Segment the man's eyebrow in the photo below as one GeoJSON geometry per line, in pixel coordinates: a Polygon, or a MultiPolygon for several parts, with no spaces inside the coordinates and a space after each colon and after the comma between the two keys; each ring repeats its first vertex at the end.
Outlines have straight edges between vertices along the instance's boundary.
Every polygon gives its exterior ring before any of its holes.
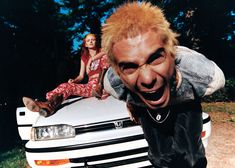
{"type": "Polygon", "coordinates": [[[162,47],[160,48],[158,48],[155,52],[150,55],[147,61],[147,63],[151,63],[153,61],[157,58],[158,58],[161,52],[165,51],[166,50],[162,47]]]}
{"type": "MultiPolygon", "coordinates": [[[[153,61],[158,57],[159,57],[160,53],[166,50],[162,47],[160,48],[158,48],[155,52],[150,55],[147,61],[147,63],[151,63],[153,61]]],[[[119,65],[117,66],[121,67],[125,66],[126,67],[135,67],[138,65],[132,62],[123,61],[117,64],[119,65]]]]}
{"type": "Polygon", "coordinates": [[[137,65],[136,64],[131,62],[126,62],[124,61],[117,64],[119,65],[117,66],[121,67],[125,66],[126,67],[136,67],[137,65]]]}

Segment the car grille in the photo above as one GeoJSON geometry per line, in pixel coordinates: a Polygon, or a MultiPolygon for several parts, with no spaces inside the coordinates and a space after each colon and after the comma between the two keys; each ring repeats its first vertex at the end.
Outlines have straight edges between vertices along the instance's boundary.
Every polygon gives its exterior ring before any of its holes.
{"type": "Polygon", "coordinates": [[[98,131],[103,131],[112,129],[116,129],[125,128],[137,125],[128,118],[123,118],[123,119],[107,121],[93,124],[80,125],[75,127],[76,136],[77,135],[83,133],[98,131]]]}
{"type": "MultiPolygon", "coordinates": [[[[76,158],[71,158],[69,162],[79,164],[83,163],[85,166],[77,166],[72,168],[80,168],[84,167],[89,168],[109,168],[114,167],[112,168],[119,167],[117,168],[125,167],[128,165],[133,165],[130,167],[141,168],[148,168],[152,167],[148,159],[148,152],[147,154],[148,148],[147,143],[136,148],[130,149],[126,146],[122,148],[118,147],[120,144],[146,142],[142,133],[138,135],[133,135],[131,136],[101,141],[89,144],[84,144],[84,148],[93,148],[112,145],[113,149],[117,147],[119,149],[111,152],[106,152],[102,154],[76,158]]],[[[123,119],[108,121],[93,124],[76,126],[75,129],[77,135],[84,133],[98,131],[102,131],[114,129],[118,129],[136,126],[140,127],[128,118],[123,118],[123,119]]]]}

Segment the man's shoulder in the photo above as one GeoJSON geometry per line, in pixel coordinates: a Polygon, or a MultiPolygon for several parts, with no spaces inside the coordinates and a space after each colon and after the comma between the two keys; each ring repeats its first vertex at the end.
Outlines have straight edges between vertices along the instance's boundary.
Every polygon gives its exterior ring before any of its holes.
{"type": "Polygon", "coordinates": [[[201,59],[203,58],[204,60],[205,56],[204,55],[194,50],[184,46],[176,46],[176,53],[175,57],[176,61],[178,61],[190,59],[201,59]]]}
{"type": "Polygon", "coordinates": [[[208,70],[207,72],[212,70],[214,66],[212,61],[207,58],[202,54],[196,51],[183,46],[177,46],[176,49],[175,62],[176,66],[180,69],[182,68],[183,69],[191,70],[196,72],[199,70],[200,72],[200,68],[203,68],[203,71],[205,72],[204,70],[208,70]]]}

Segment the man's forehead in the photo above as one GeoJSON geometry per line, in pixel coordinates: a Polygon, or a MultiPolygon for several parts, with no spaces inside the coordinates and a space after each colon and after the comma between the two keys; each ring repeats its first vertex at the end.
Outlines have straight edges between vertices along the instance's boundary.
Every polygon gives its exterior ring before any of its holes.
{"type": "Polygon", "coordinates": [[[131,46],[138,47],[136,46],[140,45],[140,43],[145,39],[143,38],[147,38],[142,35],[144,34],[138,34],[137,36],[133,37],[129,37],[126,39],[122,39],[125,40],[126,40],[127,43],[131,46]]]}
{"type": "Polygon", "coordinates": [[[146,42],[147,39],[148,41],[151,37],[151,41],[155,40],[159,37],[160,37],[159,33],[156,32],[152,30],[147,30],[143,32],[141,32],[139,33],[134,36],[128,36],[127,38],[123,38],[120,40],[115,42],[114,45],[114,47],[116,43],[117,44],[124,43],[129,45],[132,46],[136,47],[137,46],[144,42],[146,42]]]}
{"type": "Polygon", "coordinates": [[[145,52],[147,51],[152,52],[151,50],[155,51],[157,48],[162,47],[163,47],[162,45],[163,43],[158,33],[157,33],[153,31],[148,31],[146,32],[140,33],[134,37],[129,37],[121,40],[113,44],[113,52],[116,53],[118,52],[120,54],[119,52],[123,53],[128,52],[145,52]]]}
{"type": "Polygon", "coordinates": [[[113,45],[113,50],[116,51],[129,49],[128,50],[131,48],[135,48],[140,47],[141,43],[143,43],[143,37],[140,33],[138,36],[133,37],[129,37],[121,40],[117,42],[113,45]]]}

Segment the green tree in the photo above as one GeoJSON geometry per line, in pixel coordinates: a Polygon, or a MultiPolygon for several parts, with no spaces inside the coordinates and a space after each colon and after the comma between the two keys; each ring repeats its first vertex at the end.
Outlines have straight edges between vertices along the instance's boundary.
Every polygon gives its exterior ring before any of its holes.
{"type": "Polygon", "coordinates": [[[66,47],[70,46],[67,42],[64,32],[57,31],[61,25],[58,23],[57,14],[59,9],[56,5],[53,0],[29,0],[21,1],[13,0],[7,1],[1,1],[0,20],[0,29],[1,37],[5,37],[0,39],[1,46],[1,76],[3,76],[4,82],[1,82],[1,99],[8,99],[13,100],[16,98],[20,98],[22,95],[41,96],[45,94],[45,90],[53,86],[53,81],[57,80],[55,74],[57,62],[68,54],[66,47]]]}
{"type": "MultiPolygon", "coordinates": [[[[112,1],[106,0],[100,1],[102,0],[94,0],[90,1],[82,0],[62,0],[57,2],[59,4],[60,8],[64,14],[67,18],[64,22],[66,25],[68,29],[66,30],[69,32],[70,36],[70,40],[73,41],[75,40],[81,43],[82,39],[83,39],[85,34],[89,32],[99,35],[98,36],[99,39],[101,32],[101,24],[104,19],[110,14],[113,9],[114,4],[112,1]]],[[[74,54],[78,54],[76,53],[80,51],[79,50],[74,52],[74,54]]],[[[78,49],[80,49],[80,46],[78,46],[78,49]]]]}
{"type": "Polygon", "coordinates": [[[225,73],[226,76],[231,76],[231,77],[235,75],[235,70],[233,67],[233,62],[229,60],[231,60],[234,55],[235,49],[235,7],[235,1],[207,0],[161,0],[163,1],[156,0],[150,1],[164,9],[166,16],[170,22],[173,29],[180,34],[179,40],[181,45],[184,45],[196,50],[204,54],[208,57],[216,62],[222,69],[225,73]]]}

